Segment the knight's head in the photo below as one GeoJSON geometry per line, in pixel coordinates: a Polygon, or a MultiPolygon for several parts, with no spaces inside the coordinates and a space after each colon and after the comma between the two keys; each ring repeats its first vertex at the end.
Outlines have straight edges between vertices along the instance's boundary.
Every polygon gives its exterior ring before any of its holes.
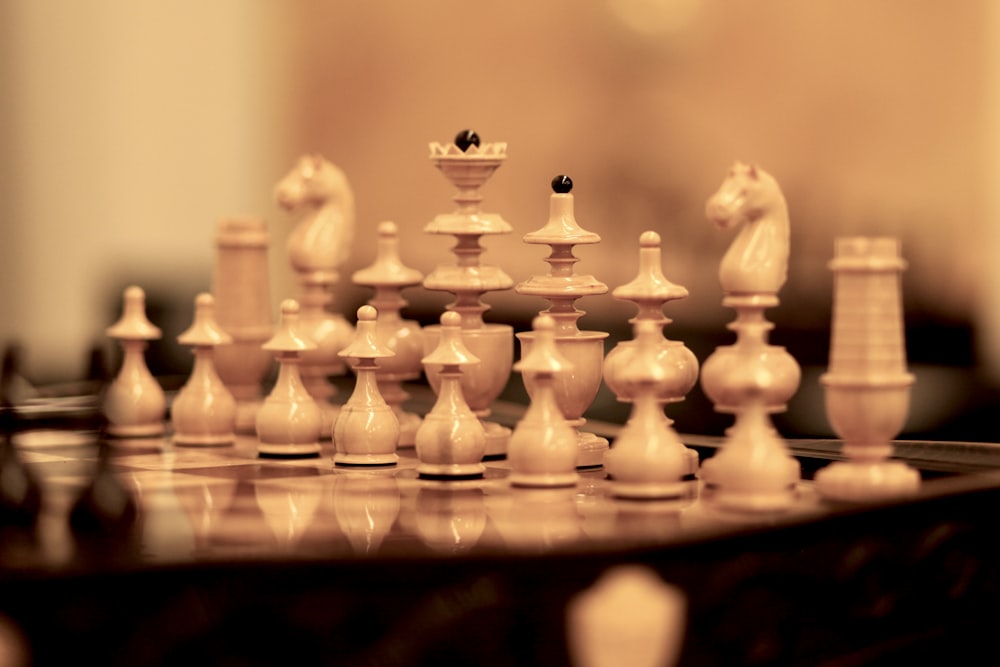
{"type": "Polygon", "coordinates": [[[710,197],[706,204],[706,217],[720,227],[725,228],[758,218],[777,204],[777,199],[781,196],[772,177],[766,172],[754,165],[735,162],[729,170],[725,179],[715,194],[710,197]]]}
{"type": "Polygon", "coordinates": [[[342,171],[318,154],[303,155],[288,174],[280,180],[275,189],[275,197],[280,206],[288,210],[294,210],[303,205],[318,206],[331,199],[336,199],[348,190],[345,176],[342,171]]]}

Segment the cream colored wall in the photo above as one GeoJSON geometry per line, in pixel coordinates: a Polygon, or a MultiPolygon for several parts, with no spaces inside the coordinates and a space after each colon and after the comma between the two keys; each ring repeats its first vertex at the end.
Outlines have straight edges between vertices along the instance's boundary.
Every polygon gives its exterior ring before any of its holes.
{"type": "MultiPolygon", "coordinates": [[[[79,369],[85,346],[106,327],[108,289],[127,279],[188,292],[206,288],[211,269],[211,230],[219,216],[248,213],[267,217],[276,238],[272,259],[276,300],[293,292],[281,247],[290,222],[271,202],[271,188],[301,151],[320,151],[345,169],[354,186],[360,230],[345,275],[372,261],[376,223],[391,218],[403,228],[405,261],[426,273],[449,256],[450,240],[423,235],[423,224],[450,207],[451,188],[427,161],[427,141],[449,140],[457,130],[473,126],[485,140],[508,141],[510,158],[485,189],[485,208],[502,213],[516,228],[509,237],[487,239],[486,260],[501,265],[517,282],[545,270],[543,248],[524,248],[519,236],[544,224],[551,176],[565,171],[575,178],[579,222],[605,237],[600,247],[579,249],[580,267],[613,287],[633,277],[636,239],[644,229],[657,228],[664,237],[667,276],[689,288],[692,297],[669,310],[675,319],[721,326],[731,315],[720,307],[716,266],[730,239],[705,223],[701,208],[733,159],[756,160],[782,182],[793,214],[794,256],[778,319],[789,324],[828,316],[830,277],[825,268],[835,234],[900,234],[910,266],[905,285],[908,306],[1000,330],[991,243],[1000,225],[989,177],[998,171],[996,47],[986,50],[1000,23],[991,2],[784,0],[749,2],[639,0],[598,2],[481,3],[456,0],[280,3],[225,1],[156,3],[47,1],[0,4],[4,112],[0,191],[3,337],[26,340],[30,366],[38,375],[79,369]]],[[[620,321],[633,312],[609,297],[581,299],[585,327],[620,321]]],[[[544,303],[509,293],[488,296],[494,318],[537,311],[544,303]]],[[[410,289],[408,299],[437,306],[450,299],[410,289]]],[[[340,304],[364,300],[367,292],[344,284],[340,304]]],[[[1000,369],[1000,356],[988,345],[990,363],[1000,369]]]]}

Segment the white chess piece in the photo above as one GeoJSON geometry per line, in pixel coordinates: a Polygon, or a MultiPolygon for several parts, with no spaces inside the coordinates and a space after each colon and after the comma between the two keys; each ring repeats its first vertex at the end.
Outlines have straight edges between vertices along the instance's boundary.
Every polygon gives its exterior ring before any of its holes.
{"type": "Polygon", "coordinates": [[[381,359],[377,373],[380,393],[396,415],[400,428],[399,446],[403,447],[412,446],[421,421],[418,415],[404,410],[401,405],[410,397],[401,384],[405,381],[419,378],[422,370],[421,359],[424,353],[424,336],[418,322],[401,318],[400,311],[407,303],[400,295],[402,288],[420,283],[423,277],[420,272],[404,266],[400,260],[398,230],[395,223],[387,221],[379,224],[376,260],[372,265],[353,274],[352,279],[355,284],[374,286],[375,293],[368,303],[377,309],[376,337],[381,344],[394,352],[394,356],[381,359]]]}
{"type": "Polygon", "coordinates": [[[657,362],[661,344],[660,324],[651,320],[637,320],[636,325],[637,335],[631,355],[631,364],[620,372],[619,379],[631,396],[632,414],[604,458],[604,467],[612,481],[611,490],[615,496],[630,498],[678,498],[683,496],[687,487],[684,477],[691,472],[689,449],[685,447],[664,414],[660,397],[663,392],[660,385],[671,380],[671,371],[657,362]]]}
{"type": "Polygon", "coordinates": [[[514,429],[510,441],[508,459],[511,467],[510,482],[516,486],[571,486],[576,484],[579,476],[576,471],[578,448],[576,434],[563,415],[556,400],[555,382],[558,375],[571,371],[571,365],[557,352],[554,335],[555,321],[549,315],[535,317],[533,324],[535,339],[530,351],[514,367],[526,378],[531,377],[534,388],[529,407],[514,429]]]}
{"type": "Polygon", "coordinates": [[[399,460],[396,453],[399,437],[399,423],[392,409],[382,397],[377,380],[378,360],[394,356],[393,352],[379,342],[376,333],[377,309],[367,304],[357,310],[357,325],[354,340],[338,354],[343,357],[354,360],[352,366],[356,376],[355,388],[348,400],[341,408],[333,427],[333,441],[336,451],[333,461],[338,465],[393,465],[399,460]]]}
{"type": "MultiPolygon", "coordinates": [[[[551,253],[544,261],[550,266],[548,275],[537,275],[517,285],[515,290],[518,294],[538,296],[547,299],[551,305],[541,313],[549,315],[555,320],[555,341],[558,352],[571,363],[573,370],[559,378],[556,390],[558,404],[569,423],[576,430],[579,450],[578,467],[599,467],[608,448],[608,440],[580,429],[587,422],[583,415],[595,399],[602,382],[604,341],[608,336],[607,332],[579,330],[577,322],[585,313],[575,307],[575,302],[582,297],[607,293],[608,287],[593,276],[575,273],[574,266],[578,260],[572,253],[575,245],[600,243],[600,235],[585,230],[578,225],[575,218],[572,179],[560,174],[552,180],[553,193],[550,197],[549,218],[543,227],[523,236],[524,243],[550,245],[551,253]]],[[[535,334],[531,332],[517,333],[525,354],[529,354],[535,334]]],[[[535,391],[530,378],[526,376],[526,388],[530,396],[535,391]]]]}
{"type": "Polygon", "coordinates": [[[162,435],[165,431],[166,398],[162,388],[150,372],[145,362],[144,351],[148,340],[161,338],[161,330],[149,322],[145,313],[145,293],[139,286],[130,286],[124,290],[122,317],[105,331],[108,336],[119,340],[124,354],[122,365],[117,376],[108,388],[104,400],[104,409],[109,422],[107,434],[118,437],[145,437],[162,435]]]}
{"type": "Polygon", "coordinates": [[[828,372],[820,378],[825,390],[827,416],[836,432],[844,440],[843,451],[849,460],[833,463],[817,472],[814,483],[823,496],[834,500],[860,502],[914,493],[920,485],[920,472],[900,461],[888,460],[893,451],[892,441],[903,428],[909,410],[910,390],[915,378],[907,371],[899,274],[905,269],[897,238],[848,237],[836,239],[835,256],[830,264],[835,276],[834,309],[828,372]]]}
{"type": "Polygon", "coordinates": [[[417,470],[420,476],[433,478],[477,478],[483,475],[485,468],[481,461],[485,453],[486,435],[483,425],[467,404],[463,394],[462,381],[464,367],[480,363],[479,359],[468,350],[463,343],[460,314],[450,310],[442,315],[438,346],[422,362],[439,368],[440,383],[435,404],[425,416],[414,440],[419,463],[417,470]]]}
{"type": "Polygon", "coordinates": [[[298,329],[299,305],[295,300],[287,299],[281,304],[281,322],[275,335],[263,345],[264,349],[275,352],[279,366],[279,375],[272,390],[266,398],[257,415],[258,454],[262,457],[287,458],[314,457],[320,454],[320,437],[323,424],[320,408],[306,389],[299,374],[300,353],[316,348],[314,343],[301,335],[298,329]]]}
{"type": "Polygon", "coordinates": [[[194,323],[177,338],[179,343],[192,346],[195,359],[191,374],[185,385],[180,389],[171,406],[171,418],[174,432],[173,437],[175,443],[187,445],[216,445],[232,443],[235,439],[236,400],[220,379],[214,364],[214,347],[232,342],[232,337],[219,327],[214,316],[214,300],[211,294],[203,293],[196,296],[194,323]]]}

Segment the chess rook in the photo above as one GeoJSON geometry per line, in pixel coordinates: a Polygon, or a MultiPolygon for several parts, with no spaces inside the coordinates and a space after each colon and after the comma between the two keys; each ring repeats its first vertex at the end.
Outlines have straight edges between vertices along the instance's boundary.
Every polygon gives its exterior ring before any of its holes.
{"type": "MultiPolygon", "coordinates": [[[[508,382],[513,362],[513,327],[505,324],[484,323],[482,316],[489,307],[480,300],[485,292],[509,289],[514,282],[501,268],[482,263],[481,256],[485,249],[479,244],[482,236],[511,233],[512,227],[498,214],[480,211],[481,188],[506,158],[506,143],[481,143],[474,131],[461,131],[453,143],[445,145],[435,142],[430,143],[431,161],[458,190],[453,199],[458,207],[453,212],[437,215],[423,230],[429,234],[455,236],[456,243],[452,250],[456,258],[455,264],[437,266],[423,281],[425,289],[444,291],[454,294],[456,298],[446,309],[460,315],[463,343],[482,362],[462,373],[463,394],[471,409],[482,419],[486,437],[486,457],[504,458],[511,433],[509,428],[487,420],[492,405],[508,382]]],[[[432,325],[424,329],[426,352],[436,348],[441,333],[440,327],[432,325]]],[[[424,364],[429,384],[439,392],[439,366],[424,364]]]]}
{"type": "Polygon", "coordinates": [[[835,257],[829,265],[835,277],[832,332],[828,372],[821,377],[825,392],[826,414],[834,430],[844,440],[843,451],[849,461],[834,463],[816,473],[816,486],[826,498],[847,501],[864,501],[916,492],[920,482],[919,473],[902,462],[888,460],[893,451],[892,441],[903,428],[908,412],[913,375],[907,372],[899,276],[905,268],[897,238],[848,237],[835,240],[835,257]]]}
{"type": "Polygon", "coordinates": [[[273,356],[261,347],[274,333],[268,255],[270,238],[263,218],[224,218],[218,222],[215,238],[215,258],[212,289],[215,305],[215,317],[218,324],[233,340],[230,344],[219,346],[215,351],[215,368],[226,387],[237,401],[236,431],[242,434],[255,433],[256,413],[261,404],[262,382],[273,366],[273,356]]]}

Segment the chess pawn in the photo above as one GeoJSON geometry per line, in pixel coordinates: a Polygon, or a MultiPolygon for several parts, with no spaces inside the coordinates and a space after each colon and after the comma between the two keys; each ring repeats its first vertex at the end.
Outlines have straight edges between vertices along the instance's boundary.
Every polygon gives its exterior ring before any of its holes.
{"type": "Polygon", "coordinates": [[[416,453],[419,460],[417,471],[421,477],[438,478],[477,478],[483,475],[485,468],[481,462],[485,451],[486,437],[483,425],[466,403],[462,389],[463,367],[480,363],[479,359],[469,352],[462,341],[461,317],[457,312],[449,311],[442,315],[439,341],[437,347],[421,361],[439,368],[440,383],[435,404],[425,416],[415,438],[416,453]]]}
{"type": "Polygon", "coordinates": [[[214,363],[218,375],[237,401],[236,429],[238,433],[251,434],[255,433],[256,413],[260,406],[262,382],[274,363],[273,355],[262,349],[262,344],[273,335],[272,306],[270,294],[268,255],[270,239],[264,219],[233,217],[218,221],[215,239],[216,251],[212,290],[215,302],[215,318],[220,327],[232,337],[232,343],[220,346],[215,350],[214,363]]]}
{"type": "Polygon", "coordinates": [[[372,265],[353,274],[352,279],[355,284],[374,286],[375,293],[368,303],[377,309],[376,338],[381,344],[394,352],[394,356],[381,359],[377,372],[380,393],[396,415],[400,428],[399,447],[413,446],[416,432],[422,419],[417,415],[403,410],[402,404],[411,397],[403,388],[403,381],[418,379],[422,372],[421,359],[424,353],[424,337],[419,323],[401,318],[400,311],[407,303],[399,294],[404,287],[419,284],[423,276],[420,272],[402,265],[399,255],[398,229],[395,223],[387,221],[379,224],[376,260],[372,265]]]}
{"type": "Polygon", "coordinates": [[[663,412],[661,397],[661,384],[670,381],[670,371],[658,363],[661,337],[658,323],[650,320],[639,320],[636,324],[637,335],[630,365],[621,371],[619,378],[632,397],[632,414],[604,458],[604,466],[610,479],[612,492],[616,496],[628,498],[678,498],[683,496],[687,485],[683,478],[691,472],[689,450],[682,443],[663,412]]]}
{"type": "Polygon", "coordinates": [[[846,501],[866,501],[916,492],[920,482],[919,472],[900,461],[888,460],[893,451],[892,441],[903,428],[909,410],[910,390],[915,378],[907,372],[899,275],[905,268],[897,239],[851,237],[836,239],[835,256],[829,265],[836,278],[829,369],[821,378],[825,391],[827,417],[835,431],[844,440],[843,451],[848,460],[833,463],[816,473],[815,486],[825,498],[846,501]]]}
{"type": "Polygon", "coordinates": [[[147,320],[145,312],[145,293],[140,287],[130,286],[124,290],[122,317],[105,331],[108,336],[119,340],[124,353],[123,362],[118,374],[107,390],[104,401],[105,412],[109,422],[108,435],[124,438],[158,436],[165,432],[166,397],[162,389],[147,367],[144,356],[147,341],[160,338],[162,331],[147,320]]]}
{"type": "Polygon", "coordinates": [[[358,309],[356,334],[352,343],[340,352],[340,356],[354,360],[352,366],[356,376],[355,389],[346,403],[341,407],[333,429],[333,441],[336,451],[333,461],[338,465],[366,466],[394,465],[399,460],[396,452],[399,436],[399,423],[392,409],[382,397],[377,380],[378,359],[393,357],[393,352],[381,344],[376,335],[376,309],[369,304],[358,309]]]}
{"type": "Polygon", "coordinates": [[[279,373],[273,389],[266,398],[257,415],[258,454],[262,457],[281,458],[305,458],[318,456],[320,452],[319,440],[322,428],[322,414],[316,402],[306,389],[299,373],[300,353],[316,347],[312,341],[302,336],[298,329],[300,308],[296,300],[288,299],[281,303],[281,322],[275,335],[263,345],[264,349],[275,352],[279,367],[279,373]]]}
{"type": "Polygon", "coordinates": [[[721,449],[712,457],[702,462],[700,476],[707,488],[706,500],[719,507],[740,512],[768,512],[788,509],[796,500],[801,471],[799,462],[789,454],[787,447],[772,425],[768,413],[767,396],[774,377],[760,357],[751,357],[735,368],[727,379],[727,390],[733,397],[737,407],[734,425],[729,430],[721,449]]]}
{"type": "Polygon", "coordinates": [[[576,434],[566,421],[556,401],[554,384],[556,376],[570,370],[569,364],[556,350],[554,336],[555,321],[549,316],[543,315],[535,318],[533,325],[535,340],[531,350],[513,367],[527,377],[531,375],[534,387],[529,407],[514,429],[510,441],[508,459],[511,466],[510,483],[515,486],[574,486],[579,478],[576,469],[578,454],[576,434]]]}
{"type": "Polygon", "coordinates": [[[213,295],[204,292],[196,297],[194,323],[177,338],[180,344],[193,346],[195,359],[192,372],[187,382],[176,395],[171,407],[171,416],[174,432],[173,441],[183,445],[216,445],[232,443],[235,439],[236,401],[217,374],[214,363],[214,353],[216,346],[230,343],[233,339],[217,325],[214,315],[215,306],[213,295]]]}

